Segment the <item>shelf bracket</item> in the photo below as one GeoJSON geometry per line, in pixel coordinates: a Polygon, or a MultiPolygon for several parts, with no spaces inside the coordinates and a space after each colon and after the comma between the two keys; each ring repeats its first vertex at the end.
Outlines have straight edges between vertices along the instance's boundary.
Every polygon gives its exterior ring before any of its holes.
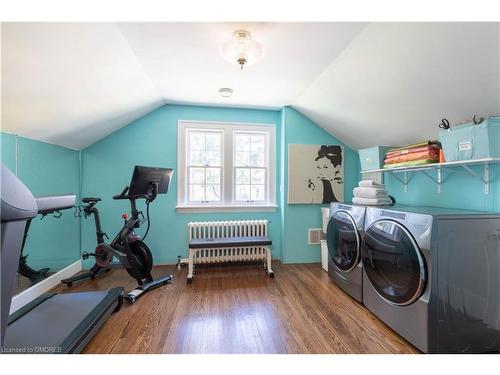
{"type": "Polygon", "coordinates": [[[406,171],[404,172],[403,173],[403,178],[400,178],[396,173],[392,173],[393,177],[399,181],[400,183],[404,185],[404,191],[407,192],[408,192],[408,172],[406,171]]]}
{"type": "Polygon", "coordinates": [[[441,167],[438,167],[436,172],[437,174],[437,192],[440,193],[442,192],[442,183],[443,181],[442,176],[442,172],[441,167]]]}
{"type": "Polygon", "coordinates": [[[489,165],[488,163],[484,163],[483,168],[483,176],[478,175],[473,169],[466,165],[460,165],[472,176],[478,178],[483,182],[484,188],[484,194],[487,195],[489,194],[490,175],[489,170],[489,165]]]}
{"type": "Polygon", "coordinates": [[[437,168],[436,173],[436,178],[425,170],[421,170],[422,173],[434,182],[436,183],[437,187],[437,192],[440,193],[441,193],[442,189],[442,177],[441,168],[437,168]]]}
{"type": "Polygon", "coordinates": [[[486,162],[483,166],[483,178],[484,190],[484,194],[487,195],[489,194],[490,176],[490,165],[487,163],[486,162]]]}

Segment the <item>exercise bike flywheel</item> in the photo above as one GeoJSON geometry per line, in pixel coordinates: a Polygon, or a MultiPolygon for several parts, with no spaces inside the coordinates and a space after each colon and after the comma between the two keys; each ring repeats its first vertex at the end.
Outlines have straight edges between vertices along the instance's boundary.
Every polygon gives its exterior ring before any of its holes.
{"type": "Polygon", "coordinates": [[[133,259],[128,260],[132,263],[135,263],[133,267],[127,268],[127,272],[141,284],[143,281],[149,282],[151,278],[151,272],[153,265],[153,257],[149,248],[144,242],[140,241],[135,241],[129,244],[133,259]]]}
{"type": "Polygon", "coordinates": [[[100,244],[96,247],[95,252],[95,261],[98,266],[102,268],[107,268],[110,264],[112,260],[112,256],[110,252],[107,249],[105,244],[100,244]]]}

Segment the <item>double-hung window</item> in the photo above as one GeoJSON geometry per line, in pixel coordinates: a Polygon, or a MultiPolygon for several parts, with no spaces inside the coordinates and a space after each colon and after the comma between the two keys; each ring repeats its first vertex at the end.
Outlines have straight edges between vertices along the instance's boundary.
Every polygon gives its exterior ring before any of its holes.
{"type": "Polygon", "coordinates": [[[267,133],[249,132],[243,132],[233,131],[234,139],[233,143],[234,147],[233,167],[234,171],[234,201],[240,203],[266,203],[266,185],[268,164],[267,160],[268,156],[266,151],[267,137],[267,133]]]}
{"type": "Polygon", "coordinates": [[[193,130],[188,132],[187,137],[187,148],[188,152],[187,169],[187,181],[189,185],[189,190],[187,193],[189,202],[199,204],[212,202],[217,203],[221,202],[222,196],[222,189],[223,151],[222,146],[223,132],[219,131],[211,131],[193,130]]]}
{"type": "Polygon", "coordinates": [[[275,209],[275,190],[275,125],[236,124],[180,121],[178,127],[178,202],[177,207],[179,211],[205,211],[252,210],[275,209]]]}

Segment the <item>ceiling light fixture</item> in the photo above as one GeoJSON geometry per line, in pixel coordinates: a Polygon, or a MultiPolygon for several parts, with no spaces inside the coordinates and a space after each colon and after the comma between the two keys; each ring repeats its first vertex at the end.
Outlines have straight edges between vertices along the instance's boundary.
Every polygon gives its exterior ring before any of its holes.
{"type": "Polygon", "coordinates": [[[258,42],[252,39],[250,32],[243,30],[238,30],[233,33],[233,37],[222,46],[222,57],[234,65],[240,66],[241,70],[245,66],[251,65],[262,59],[264,54],[262,45],[258,42]]]}
{"type": "Polygon", "coordinates": [[[230,97],[232,96],[234,91],[230,88],[220,88],[218,91],[220,95],[220,96],[225,97],[230,97]]]}

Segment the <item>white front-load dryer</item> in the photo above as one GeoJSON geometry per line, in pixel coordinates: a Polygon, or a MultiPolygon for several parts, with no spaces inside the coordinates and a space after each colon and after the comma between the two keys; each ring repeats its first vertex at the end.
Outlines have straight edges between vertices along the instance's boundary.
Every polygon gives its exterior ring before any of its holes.
{"type": "Polygon", "coordinates": [[[334,283],[359,302],[362,303],[362,281],[363,275],[361,257],[361,242],[365,216],[366,207],[340,203],[332,203],[330,209],[330,217],[328,222],[326,238],[327,242],[329,256],[328,271],[330,277],[334,283]]]}

